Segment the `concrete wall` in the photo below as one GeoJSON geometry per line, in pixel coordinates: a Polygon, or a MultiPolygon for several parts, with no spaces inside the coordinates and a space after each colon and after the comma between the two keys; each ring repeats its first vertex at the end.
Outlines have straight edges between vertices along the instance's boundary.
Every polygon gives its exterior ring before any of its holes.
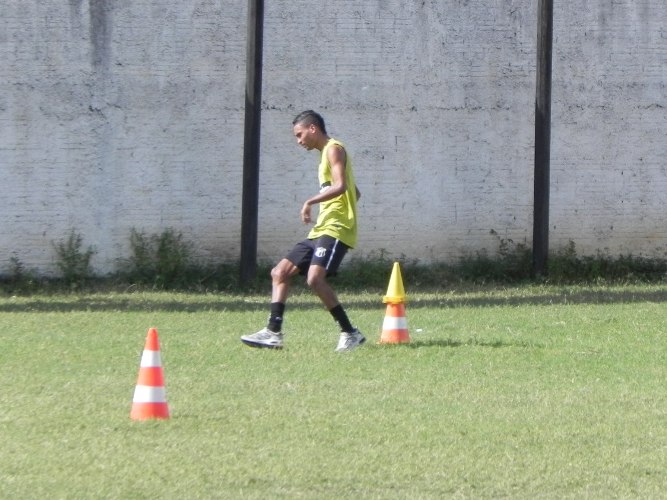
{"type": "MultiPolygon", "coordinates": [[[[536,2],[525,0],[426,0],[414,2],[387,0],[316,2],[292,1],[266,2],[259,237],[260,258],[278,258],[306,231],[297,218],[302,201],[317,190],[316,155],[297,148],[291,132],[291,118],[306,107],[322,111],[331,134],[347,142],[362,195],[359,256],[380,248],[428,261],[453,259],[463,252],[498,249],[498,236],[530,245],[532,230],[533,119],[535,84],[536,2]]],[[[200,258],[213,262],[239,258],[247,0],[144,1],[83,0],[26,2],[3,0],[0,29],[0,186],[0,272],[8,272],[12,255],[29,268],[48,274],[55,271],[54,241],[63,240],[72,228],[98,250],[92,262],[98,273],[116,270],[120,258],[128,257],[131,228],[151,234],[172,227],[193,243],[200,258]]],[[[551,239],[553,249],[573,240],[582,254],[602,250],[664,256],[667,230],[663,220],[667,195],[667,128],[664,69],[667,62],[667,15],[663,0],[579,0],[555,5],[551,239]]]]}
{"type": "Polygon", "coordinates": [[[562,2],[557,20],[559,28],[555,36],[552,132],[553,136],[552,163],[552,241],[557,245],[571,239],[581,248],[591,253],[599,249],[615,253],[636,253],[665,257],[667,253],[667,123],[667,10],[664,2],[644,0],[601,1],[562,2]]]}

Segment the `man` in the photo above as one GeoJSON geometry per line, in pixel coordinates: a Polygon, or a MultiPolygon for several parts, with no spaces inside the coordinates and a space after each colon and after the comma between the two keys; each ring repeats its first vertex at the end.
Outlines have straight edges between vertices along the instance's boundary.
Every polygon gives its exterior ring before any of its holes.
{"type": "Polygon", "coordinates": [[[311,210],[313,205],[319,204],[319,214],[316,222],[305,240],[297,244],[271,271],[272,283],[272,295],[269,321],[265,328],[253,334],[242,336],[241,340],[248,346],[279,349],[283,347],[282,321],[291,278],[297,274],[305,275],[309,286],[318,296],[340,327],[341,333],[336,352],[350,351],[364,343],[366,339],[357,328],[353,327],[335,293],[327,281],[327,277],[335,274],[348,249],[355,247],[357,238],[356,203],[361,195],[355,184],[351,160],[342,143],[327,135],[324,119],[316,112],[309,110],[301,113],[293,120],[293,132],[299,145],[309,150],[317,149],[320,153],[320,162],[318,172],[320,191],[305,201],[300,212],[301,220],[306,224],[311,223],[311,210]]]}

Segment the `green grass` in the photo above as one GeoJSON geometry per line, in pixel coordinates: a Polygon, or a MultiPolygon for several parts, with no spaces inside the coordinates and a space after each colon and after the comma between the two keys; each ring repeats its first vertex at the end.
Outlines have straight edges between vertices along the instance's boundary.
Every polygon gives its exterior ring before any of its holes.
{"type": "Polygon", "coordinates": [[[370,338],[366,346],[350,354],[334,354],[337,336],[333,321],[309,293],[298,293],[288,305],[285,327],[287,348],[282,351],[253,350],[242,345],[237,338],[264,325],[268,313],[265,295],[204,295],[165,293],[50,295],[0,297],[0,497],[9,498],[267,498],[664,498],[667,482],[667,285],[618,287],[524,287],[421,293],[408,289],[407,315],[411,338],[409,345],[377,345],[384,315],[383,291],[341,294],[352,319],[370,338]],[[154,325],[159,333],[171,418],[166,421],[132,422],[129,413],[146,331],[154,325]]]}

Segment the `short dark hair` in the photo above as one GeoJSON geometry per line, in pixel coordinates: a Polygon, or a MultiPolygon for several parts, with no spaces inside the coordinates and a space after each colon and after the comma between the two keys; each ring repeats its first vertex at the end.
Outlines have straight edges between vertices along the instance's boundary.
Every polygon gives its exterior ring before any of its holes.
{"type": "Polygon", "coordinates": [[[312,110],[307,110],[298,114],[294,119],[292,123],[293,125],[302,124],[307,127],[313,124],[315,125],[325,134],[327,134],[324,120],[321,115],[316,112],[312,110]]]}

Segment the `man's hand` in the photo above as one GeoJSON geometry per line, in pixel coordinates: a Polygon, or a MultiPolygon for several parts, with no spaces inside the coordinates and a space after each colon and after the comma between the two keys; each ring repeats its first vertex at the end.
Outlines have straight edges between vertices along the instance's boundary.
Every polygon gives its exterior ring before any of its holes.
{"type": "Polygon", "coordinates": [[[304,224],[307,224],[311,222],[311,206],[308,201],[303,204],[300,214],[301,218],[301,219],[304,224]]]}

